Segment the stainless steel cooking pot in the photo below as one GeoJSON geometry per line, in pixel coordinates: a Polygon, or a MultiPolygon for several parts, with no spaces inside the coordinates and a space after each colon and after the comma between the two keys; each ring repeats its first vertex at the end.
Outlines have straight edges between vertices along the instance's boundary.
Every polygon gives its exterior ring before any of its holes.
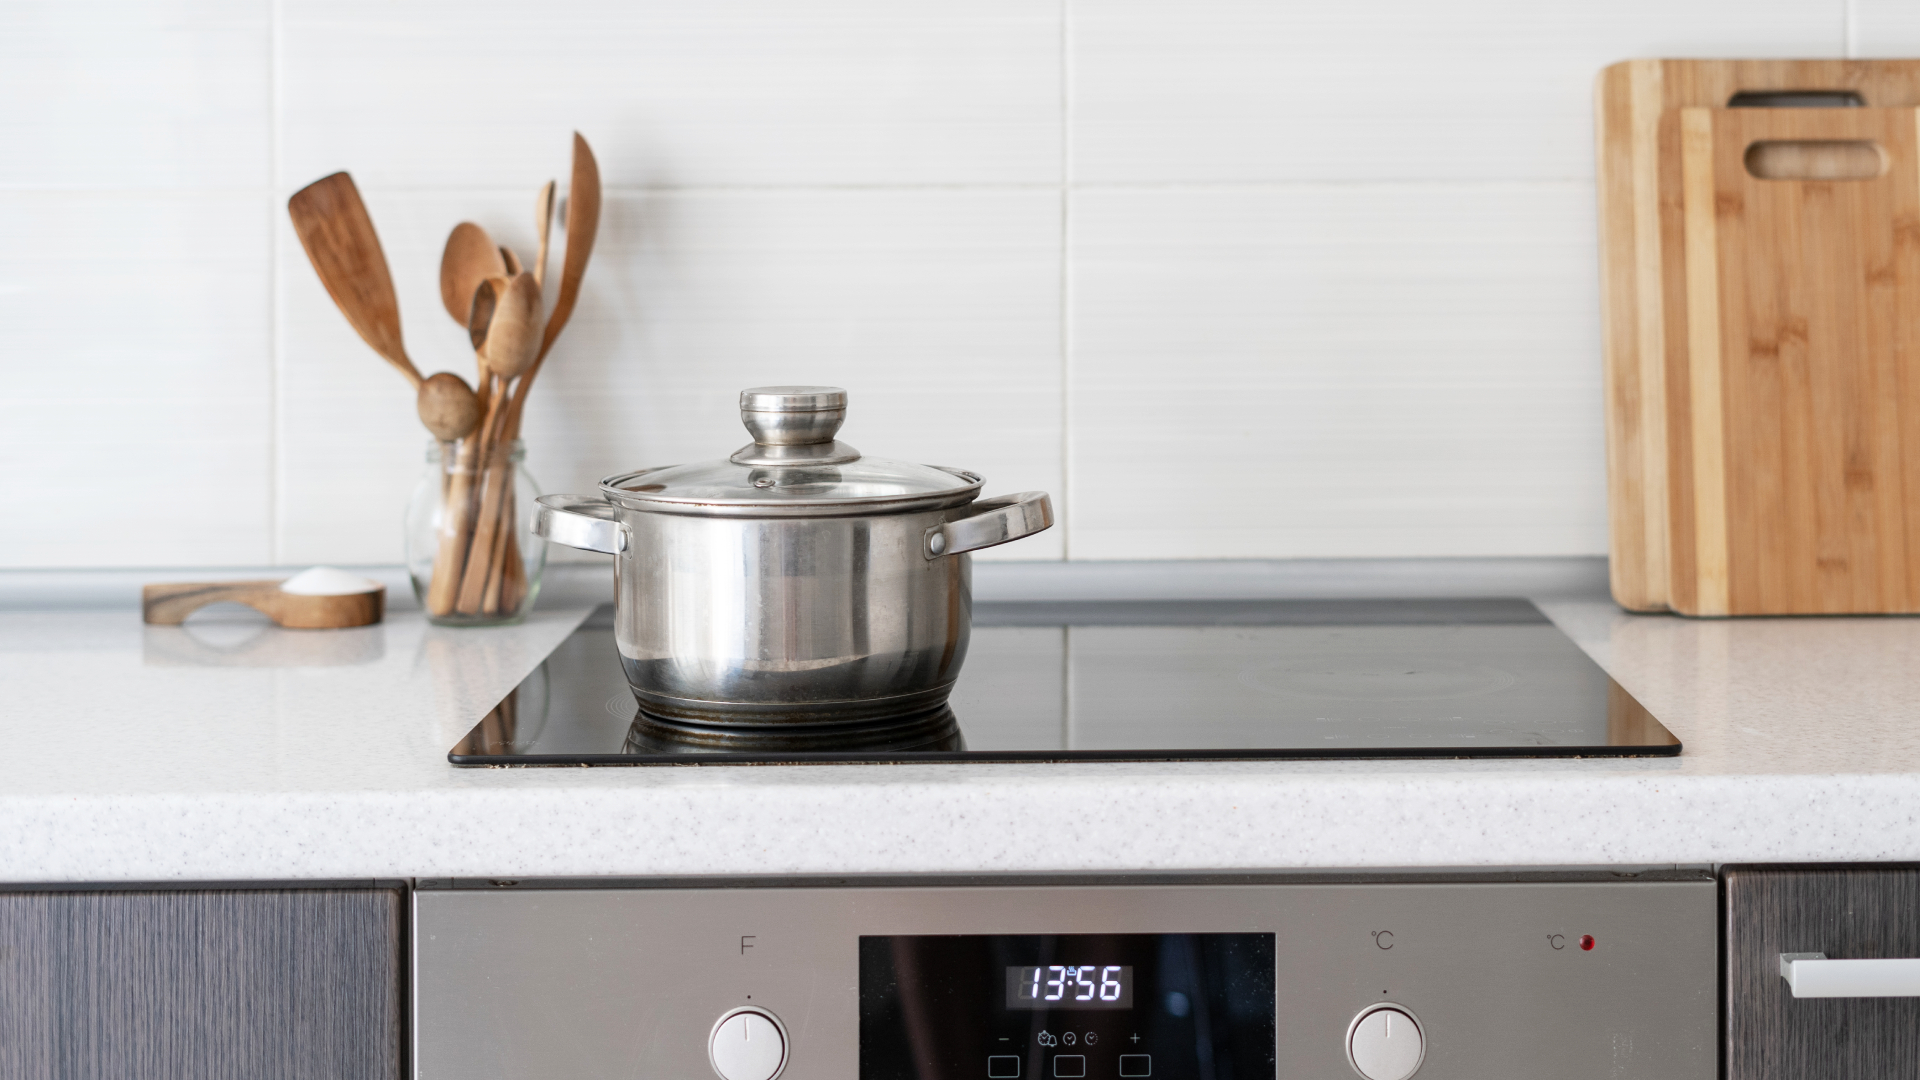
{"type": "Polygon", "coordinates": [[[556,542],[615,555],[616,636],[628,681],[645,712],[679,722],[772,726],[836,724],[902,716],[942,707],[967,653],[971,605],[969,552],[1037,533],[1053,524],[1049,496],[1039,491],[974,501],[984,481],[969,471],[865,457],[834,437],[845,418],[847,394],[833,387],[779,386],[746,390],[740,398],[743,421],[755,440],[725,460],[640,470],[604,478],[599,496],[551,495],[540,498],[533,531],[556,542]]]}

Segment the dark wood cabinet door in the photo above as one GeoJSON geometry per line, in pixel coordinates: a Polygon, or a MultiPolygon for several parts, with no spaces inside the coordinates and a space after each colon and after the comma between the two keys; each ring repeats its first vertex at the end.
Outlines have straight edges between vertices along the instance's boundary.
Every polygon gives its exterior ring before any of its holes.
{"type": "Polygon", "coordinates": [[[397,886],[258,890],[0,891],[0,1077],[54,1080],[401,1080],[402,1062],[404,890],[397,886]]]}
{"type": "Polygon", "coordinates": [[[1725,950],[1726,1080],[1861,1080],[1920,1075],[1920,998],[1859,998],[1795,999],[1779,970],[1780,953],[1820,952],[1833,959],[1920,958],[1920,867],[1906,866],[1728,867],[1724,873],[1725,950]]]}

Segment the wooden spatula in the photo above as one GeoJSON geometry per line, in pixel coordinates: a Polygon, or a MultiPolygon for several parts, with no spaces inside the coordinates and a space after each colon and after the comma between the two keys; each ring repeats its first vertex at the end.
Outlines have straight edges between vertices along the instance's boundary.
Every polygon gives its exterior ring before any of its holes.
{"type": "Polygon", "coordinates": [[[343,171],[323,178],[298,191],[289,199],[289,212],[298,235],[316,271],[333,300],[364,341],[406,377],[417,392],[424,380],[404,350],[397,301],[388,266],[372,223],[350,175],[343,171]]]}
{"type": "Polygon", "coordinates": [[[579,295],[580,284],[595,241],[601,206],[601,185],[596,161],[586,141],[576,132],[574,138],[571,185],[569,190],[566,229],[567,245],[563,262],[560,288],[546,325],[538,357],[543,359],[569,320],[579,295]]]}
{"type": "Polygon", "coordinates": [[[569,192],[566,225],[567,246],[562,265],[560,285],[556,299],[548,315],[537,353],[521,379],[510,403],[506,426],[508,439],[518,437],[520,419],[527,394],[547,355],[569,319],[578,299],[582,279],[595,242],[601,206],[601,185],[596,160],[585,138],[574,132],[571,188],[569,192]]]}

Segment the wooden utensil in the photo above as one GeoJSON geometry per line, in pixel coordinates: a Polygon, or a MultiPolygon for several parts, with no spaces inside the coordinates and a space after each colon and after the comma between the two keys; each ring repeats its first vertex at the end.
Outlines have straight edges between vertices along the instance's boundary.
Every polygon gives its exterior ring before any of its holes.
{"type": "Polygon", "coordinates": [[[597,163],[585,139],[575,131],[566,227],[567,246],[563,261],[560,289],[547,322],[534,369],[528,376],[530,380],[570,318],[578,299],[580,285],[595,241],[601,206],[601,189],[597,163]]]}
{"type": "Polygon", "coordinates": [[[482,433],[489,423],[484,415],[478,429],[450,450],[454,455],[454,468],[443,490],[442,519],[438,526],[438,540],[425,605],[429,615],[444,616],[455,610],[471,542],[475,508],[473,494],[475,475],[483,462],[482,433]]]}
{"type": "MultiPolygon", "coordinates": [[[[508,459],[512,439],[505,434],[505,413],[496,397],[482,428],[480,458],[486,469],[480,503],[455,610],[474,615],[486,610],[488,585],[498,581],[495,572],[505,558],[504,540],[512,515],[510,500],[512,465],[508,459]]],[[[533,362],[540,340],[540,287],[527,272],[513,276],[497,303],[480,357],[502,386],[525,373],[533,362]]]]}
{"type": "Polygon", "coordinates": [[[516,253],[509,247],[502,245],[499,250],[508,277],[517,275],[523,271],[523,267],[516,253]]]}
{"type": "Polygon", "coordinates": [[[197,609],[216,602],[237,602],[258,610],[283,627],[301,629],[331,629],[363,626],[381,622],[384,612],[385,586],[358,593],[331,595],[302,595],[282,591],[282,579],[232,582],[150,584],[143,587],[143,622],[155,625],[178,625],[197,609]]]}
{"type": "Polygon", "coordinates": [[[292,195],[287,204],[297,235],[330,296],[360,336],[418,389],[424,380],[404,350],[397,302],[387,264],[376,233],[351,177],[343,171],[318,180],[292,195]]]}
{"type": "Polygon", "coordinates": [[[506,438],[517,438],[526,398],[542,364],[569,319],[578,299],[580,285],[595,241],[600,213],[601,193],[597,163],[585,139],[575,131],[571,189],[569,195],[566,227],[567,247],[563,262],[561,283],[534,360],[514,391],[507,416],[506,438]]]}
{"type": "MultiPolygon", "coordinates": [[[[508,279],[503,292],[499,290],[481,350],[482,358],[491,372],[502,379],[510,380],[519,377],[531,366],[539,348],[542,332],[540,317],[541,297],[540,288],[530,273],[521,272],[508,279]]],[[[498,282],[490,283],[498,291],[498,282]]]]}
{"type": "Polygon", "coordinates": [[[472,388],[457,375],[450,372],[439,372],[424,380],[417,395],[417,408],[422,422],[436,439],[444,443],[464,438],[476,428],[481,414],[480,404],[472,388]]]}
{"type": "Polygon", "coordinates": [[[444,249],[440,271],[440,288],[443,305],[450,316],[461,326],[469,326],[469,313],[475,290],[480,282],[488,278],[506,276],[507,270],[499,248],[482,227],[470,222],[461,222],[451,231],[444,249]]]}
{"type": "Polygon", "coordinates": [[[488,435],[497,427],[503,407],[506,383],[491,372],[483,354],[500,298],[509,288],[508,278],[495,276],[478,282],[469,307],[468,332],[480,366],[481,392],[475,400],[479,418],[470,436],[443,450],[453,465],[442,492],[442,513],[435,556],[425,604],[430,615],[444,616],[455,612],[468,559],[476,516],[482,507],[475,505],[476,476],[488,458],[488,435]]]}
{"type": "MultiPolygon", "coordinates": [[[[1897,491],[1905,480],[1886,472],[1885,416],[1861,409],[1854,380],[1878,375],[1884,347],[1900,348],[1900,333],[1873,314],[1880,290],[1905,290],[1905,271],[1891,261],[1863,285],[1857,258],[1880,243],[1885,222],[1854,186],[1896,184],[1897,162],[1881,181],[1766,179],[1781,164],[1778,143],[1857,142],[1846,134],[1868,108],[1734,109],[1694,122],[1694,188],[1689,212],[1681,110],[1743,103],[1920,106],[1920,61],[1646,61],[1614,64],[1598,80],[1598,113],[1612,588],[1617,601],[1629,609],[1711,614],[1913,610],[1912,601],[1895,602],[1884,509],[1842,528],[1831,518],[1835,506],[1866,510],[1859,484],[1897,491]],[[1741,138],[1777,145],[1756,149],[1753,164],[1718,161],[1702,142],[1741,138]],[[1828,133],[1812,139],[1766,137],[1765,117],[1801,113],[1791,131],[1828,133]],[[1815,205],[1835,197],[1869,216],[1839,227],[1815,205]],[[1854,472],[1818,466],[1836,445],[1849,445],[1854,472]],[[1784,424],[1773,443],[1761,438],[1767,423],[1784,424]],[[1722,425],[1695,441],[1696,425],[1722,425]],[[1816,228],[1789,245],[1792,228],[1816,228]]],[[[1851,167],[1824,150],[1831,167],[1851,167]]]]}
{"type": "Polygon", "coordinates": [[[552,220],[556,193],[556,182],[551,180],[541,189],[537,198],[536,209],[536,226],[538,238],[538,249],[534,273],[536,282],[544,285],[544,277],[548,259],[552,220]]]}
{"type": "Polygon", "coordinates": [[[416,409],[424,425],[441,441],[470,432],[478,410],[471,391],[457,376],[436,376],[436,381],[425,380],[405,352],[397,304],[390,273],[374,227],[350,176],[342,171],[309,185],[289,199],[289,212],[306,252],[330,295],[361,337],[404,376],[416,390],[416,409]]]}
{"type": "Polygon", "coordinates": [[[518,381],[488,456],[488,493],[482,502],[463,569],[458,601],[461,611],[513,609],[526,589],[526,580],[518,575],[518,543],[511,527],[518,510],[511,495],[511,465],[505,456],[520,433],[520,420],[528,392],[578,300],[599,224],[601,197],[599,166],[586,139],[575,131],[571,189],[566,198],[566,254],[561,265],[561,288],[546,323],[534,361],[518,381]]]}
{"type": "Polygon", "coordinates": [[[471,299],[467,323],[470,342],[477,355],[483,350],[498,303],[498,299],[507,284],[507,278],[503,275],[485,279],[479,282],[471,299]]]}
{"type": "Polygon", "coordinates": [[[517,610],[528,589],[512,524],[517,520],[511,456],[530,386],[577,302],[582,279],[597,231],[601,195],[597,165],[585,140],[576,132],[562,280],[551,315],[542,324],[540,312],[555,185],[543,187],[536,206],[541,245],[534,272],[491,277],[476,284],[466,323],[485,374],[481,396],[483,415],[474,435],[459,444],[461,466],[447,487],[445,519],[425,604],[432,615],[490,615],[517,610]]]}

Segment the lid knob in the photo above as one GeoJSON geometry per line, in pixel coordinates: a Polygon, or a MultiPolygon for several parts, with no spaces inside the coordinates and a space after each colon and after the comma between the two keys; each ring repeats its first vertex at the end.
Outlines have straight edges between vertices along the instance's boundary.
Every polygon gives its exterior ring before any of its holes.
{"type": "Polygon", "coordinates": [[[746,465],[820,465],[848,463],[859,458],[857,451],[833,438],[845,420],[847,396],[845,389],[821,386],[768,386],[743,390],[740,396],[741,419],[755,441],[731,456],[733,462],[746,465]]]}
{"type": "Polygon", "coordinates": [[[740,396],[741,419],[759,446],[790,446],[831,442],[845,419],[847,396],[843,388],[817,386],[770,386],[744,390],[740,396]]]}

